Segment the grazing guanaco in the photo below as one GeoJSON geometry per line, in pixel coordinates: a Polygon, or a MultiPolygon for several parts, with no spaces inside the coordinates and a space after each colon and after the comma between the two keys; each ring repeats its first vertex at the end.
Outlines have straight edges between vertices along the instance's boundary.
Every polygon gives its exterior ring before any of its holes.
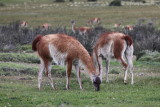
{"type": "Polygon", "coordinates": [[[121,26],[120,22],[119,24],[114,24],[115,29],[116,28],[121,27],[121,26]]]}
{"type": "Polygon", "coordinates": [[[28,22],[26,21],[21,21],[19,26],[22,27],[28,27],[28,22]]]}
{"type": "Polygon", "coordinates": [[[45,29],[47,30],[47,28],[48,30],[51,25],[47,23],[45,23],[41,25],[40,28],[45,29]]]}
{"type": "Polygon", "coordinates": [[[58,65],[66,65],[66,89],[69,89],[69,81],[71,73],[72,67],[72,62],[75,67],[77,74],[78,81],[79,83],[80,89],[82,89],[82,85],[80,75],[80,68],[81,64],[83,64],[90,75],[92,81],[95,87],[95,89],[97,92],[100,88],[100,84],[101,82],[99,77],[96,73],[95,66],[94,68],[93,62],[89,54],[85,48],[83,47],[81,43],[74,38],[70,36],[63,34],[51,34],[43,36],[40,35],[36,37],[32,44],[32,50],[37,52],[39,56],[40,60],[40,66],[38,76],[38,87],[40,90],[41,86],[42,78],[42,74],[44,71],[45,70],[48,77],[51,85],[54,90],[55,88],[55,87],[53,83],[53,80],[51,76],[51,71],[52,61],[53,61],[58,65]]]}
{"type": "Polygon", "coordinates": [[[100,18],[96,17],[95,18],[91,18],[88,22],[87,25],[93,25],[91,26],[97,25],[101,23],[100,18]]]}
{"type": "Polygon", "coordinates": [[[91,30],[91,28],[89,27],[75,27],[75,21],[71,21],[72,25],[72,29],[73,33],[74,33],[78,32],[80,35],[84,35],[90,32],[91,30]]]}
{"type": "Polygon", "coordinates": [[[97,43],[95,44],[92,57],[96,66],[97,67],[100,74],[100,78],[102,82],[102,73],[103,69],[102,64],[102,58],[105,58],[106,60],[106,82],[108,82],[109,81],[108,76],[109,68],[110,58],[113,57],[122,63],[122,64],[125,68],[124,82],[126,85],[127,81],[127,71],[129,70],[131,74],[131,84],[134,84],[133,77],[133,60],[132,62],[133,54],[133,42],[130,36],[126,35],[122,33],[114,32],[107,32],[103,34],[102,34],[97,41],[97,43]],[[127,61],[127,63],[126,64],[125,57],[127,61]]]}
{"type": "Polygon", "coordinates": [[[127,30],[131,31],[131,29],[132,31],[134,27],[130,25],[126,25],[124,28],[127,30]]]}

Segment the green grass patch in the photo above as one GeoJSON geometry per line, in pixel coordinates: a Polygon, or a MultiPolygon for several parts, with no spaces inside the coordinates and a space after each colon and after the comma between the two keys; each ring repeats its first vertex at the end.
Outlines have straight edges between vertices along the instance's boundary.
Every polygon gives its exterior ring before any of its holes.
{"type": "Polygon", "coordinates": [[[38,67],[34,66],[36,67],[29,65],[24,64],[26,63],[23,63],[19,64],[21,63],[18,64],[10,62],[4,62],[6,63],[0,62],[0,75],[7,75],[5,76],[9,75],[9,76],[13,75],[28,74],[32,75],[36,75],[38,70],[38,67]]]}
{"type": "Polygon", "coordinates": [[[140,55],[141,53],[141,58],[140,56],[139,61],[145,61],[156,62],[160,62],[160,53],[156,51],[153,52],[146,50],[139,53],[140,55]]]}
{"type": "Polygon", "coordinates": [[[139,61],[147,61],[153,62],[157,61],[155,62],[160,62],[160,55],[158,56],[144,56],[139,59],[139,61]]]}
{"type": "Polygon", "coordinates": [[[21,46],[17,46],[16,51],[21,52],[29,53],[33,52],[32,49],[32,45],[19,45],[21,46]]]}
{"type": "MultiPolygon", "coordinates": [[[[134,71],[135,73],[140,72],[149,72],[147,73],[153,72],[157,72],[157,74],[160,70],[160,62],[146,61],[134,61],[133,63],[134,71]]],[[[122,68],[124,68],[120,62],[116,60],[111,60],[110,63],[110,69],[109,73],[112,74],[116,74],[124,72],[124,69],[122,68]]],[[[106,65],[105,61],[103,61],[103,66],[105,67],[106,65]]],[[[104,72],[106,69],[106,68],[104,68],[104,72]]]]}
{"type": "Polygon", "coordinates": [[[31,54],[25,53],[0,53],[0,61],[6,62],[10,62],[8,61],[13,62],[17,62],[32,63],[40,63],[40,61],[38,57],[39,56],[34,55],[36,54],[29,53],[31,54]]]}
{"type": "Polygon", "coordinates": [[[121,72],[119,70],[113,69],[111,70],[110,70],[109,74],[119,74],[121,72]]]}
{"type": "MultiPolygon", "coordinates": [[[[36,75],[38,74],[39,66],[40,65],[35,64],[37,65],[35,65],[24,63],[17,63],[7,62],[3,63],[5,62],[0,62],[0,75],[11,76],[24,74],[31,75],[36,75]]],[[[63,77],[67,76],[66,75],[65,67],[62,67],[54,65],[52,66],[52,70],[51,72],[53,76],[62,78],[63,77]]],[[[73,76],[74,78],[75,74],[75,72],[74,70],[71,74],[71,76],[73,76]]]]}

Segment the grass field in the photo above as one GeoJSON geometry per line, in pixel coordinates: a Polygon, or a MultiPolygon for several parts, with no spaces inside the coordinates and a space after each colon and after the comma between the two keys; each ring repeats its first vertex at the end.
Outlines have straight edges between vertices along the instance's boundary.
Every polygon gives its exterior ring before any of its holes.
{"type": "Polygon", "coordinates": [[[37,83],[37,77],[32,75],[23,75],[21,74],[17,76],[0,76],[0,102],[1,100],[0,106],[4,107],[5,106],[10,106],[17,107],[21,106],[26,107],[33,107],[37,106],[39,107],[66,106],[80,106],[78,107],[87,106],[100,106],[123,107],[121,106],[126,107],[130,106],[135,107],[139,106],[142,107],[149,107],[151,106],[156,107],[160,106],[160,90],[159,92],[160,84],[160,74],[158,73],[155,74],[154,71],[150,72],[140,71],[144,73],[144,75],[140,77],[139,73],[136,73],[135,78],[135,85],[129,85],[131,84],[125,85],[123,83],[122,76],[122,72],[118,75],[116,75],[110,74],[110,83],[105,83],[104,81],[101,85],[101,91],[99,92],[95,92],[91,82],[90,81],[88,77],[83,76],[83,85],[84,89],[83,91],[79,89],[78,85],[77,80],[76,78],[72,78],[71,81],[71,90],[64,90],[65,86],[65,77],[59,78],[55,77],[54,80],[55,81],[57,90],[51,90],[51,88],[46,78],[43,81],[42,90],[38,92],[37,83]]]}
{"type": "MultiPolygon", "coordinates": [[[[101,4],[95,7],[93,4],[89,6],[89,3],[77,4],[68,2],[62,3],[55,3],[50,0],[45,1],[41,0],[37,2],[36,0],[32,1],[24,2],[26,1],[17,0],[13,3],[11,0],[9,1],[2,0],[6,6],[2,7],[0,7],[0,13],[1,17],[0,18],[0,24],[7,24],[14,21],[19,20],[24,20],[28,21],[29,25],[29,27],[36,27],[44,23],[49,23],[53,26],[65,26],[70,29],[71,27],[71,20],[75,20],[78,27],[79,26],[85,26],[87,22],[90,18],[96,17],[100,17],[102,22],[102,26],[109,28],[112,28],[115,23],[120,23],[123,25],[132,24],[130,25],[135,24],[138,20],[144,18],[148,20],[155,19],[157,19],[157,25],[160,20],[159,7],[157,6],[129,6],[113,7],[105,6],[101,5],[101,4]],[[88,4],[87,6],[84,4],[88,4]]],[[[103,5],[104,1],[102,1],[103,5]]]]}
{"type": "Polygon", "coordinates": [[[84,80],[83,78],[83,86],[86,88],[83,91],[79,90],[78,83],[77,83],[75,78],[71,79],[72,84],[71,85],[71,90],[64,90],[65,84],[65,79],[61,78],[62,79],[56,78],[54,79],[56,83],[57,90],[51,90],[51,89],[47,84],[43,84],[43,89],[40,91],[38,91],[37,86],[37,82],[35,77],[25,77],[25,81],[23,76],[19,77],[15,76],[17,77],[1,77],[0,90],[0,95],[1,95],[0,99],[1,101],[0,106],[2,107],[6,106],[21,107],[19,106],[28,107],[33,107],[37,106],[39,107],[68,106],[84,107],[85,106],[97,106],[104,107],[108,106],[113,107],[146,107],[159,107],[160,105],[160,96],[159,85],[158,81],[160,81],[160,79],[158,76],[154,77],[150,77],[136,78],[136,81],[138,78],[138,80],[134,86],[122,84],[122,80],[120,78],[107,84],[106,83],[102,83],[100,92],[95,92],[90,81],[88,79],[84,80]]]}
{"type": "MultiPolygon", "coordinates": [[[[52,90],[49,84],[48,78],[44,77],[42,84],[42,90],[39,91],[37,87],[37,78],[38,64],[33,63],[33,64],[28,63],[16,62],[3,62],[6,60],[1,59],[0,65],[0,70],[1,74],[0,79],[0,106],[3,107],[22,107],[20,106],[27,107],[67,107],[95,107],[93,106],[104,107],[108,106],[111,107],[160,107],[160,72],[159,74],[160,67],[160,62],[146,62],[142,61],[142,62],[138,61],[134,62],[135,81],[135,85],[130,85],[130,78],[128,78],[128,84],[126,85],[123,84],[123,71],[122,67],[118,62],[112,61],[111,64],[111,73],[113,69],[119,72],[119,74],[109,73],[110,82],[108,83],[105,82],[105,72],[104,75],[103,82],[101,85],[101,89],[99,92],[95,92],[92,84],[87,73],[82,73],[82,81],[84,90],[80,90],[79,87],[76,76],[71,77],[71,90],[65,90],[65,75],[58,76],[59,73],[65,72],[64,68],[56,66],[53,67],[55,70],[52,71],[54,80],[56,86],[56,90],[52,90]],[[3,68],[9,68],[7,70],[3,68]],[[57,72],[58,68],[60,72],[57,72]]],[[[28,54],[25,60],[30,59],[28,54]]],[[[71,73],[75,74],[75,70],[71,73]]],[[[31,54],[30,57],[34,57],[31,54]]],[[[12,54],[15,56],[17,54],[12,54]]],[[[19,55],[20,57],[24,55],[19,55]]],[[[5,57],[7,60],[6,56],[5,57]]]]}

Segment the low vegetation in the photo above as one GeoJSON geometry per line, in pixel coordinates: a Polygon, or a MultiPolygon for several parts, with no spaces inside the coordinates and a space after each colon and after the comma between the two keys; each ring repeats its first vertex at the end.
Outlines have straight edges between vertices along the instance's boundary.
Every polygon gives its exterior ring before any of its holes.
{"type": "Polygon", "coordinates": [[[3,63],[5,62],[0,62],[0,75],[3,76],[1,75],[8,76],[13,76],[25,74],[28,75],[36,75],[38,70],[38,66],[34,65],[36,66],[31,65],[27,65],[24,63],[20,63],[22,64],[18,63],[17,64],[12,62],[7,62],[3,63]]]}
{"type": "Polygon", "coordinates": [[[36,57],[36,55],[32,53],[33,54],[23,53],[0,53],[0,61],[7,62],[15,62],[30,63],[40,63],[40,61],[38,57],[37,55],[36,57]]]}
{"type": "Polygon", "coordinates": [[[128,31],[124,30],[123,32],[131,36],[132,36],[132,37],[134,41],[134,52],[136,55],[140,52],[144,50],[155,51],[159,51],[160,53],[160,37],[159,33],[160,35],[160,30],[158,30],[156,26],[158,26],[154,23],[156,23],[156,19],[152,19],[148,21],[149,20],[141,19],[139,20],[138,20],[136,24],[133,29],[134,30],[128,31]]]}
{"type": "Polygon", "coordinates": [[[139,61],[145,61],[156,62],[160,62],[160,53],[156,51],[154,52],[149,51],[145,50],[147,51],[142,51],[141,54],[143,54],[139,59],[139,61]]]}
{"type": "Polygon", "coordinates": [[[15,49],[15,52],[19,52],[22,53],[20,52],[28,53],[32,53],[33,51],[32,50],[32,46],[30,45],[17,45],[15,49]]]}
{"type": "Polygon", "coordinates": [[[137,55],[138,55],[138,53],[144,50],[155,51],[160,51],[160,38],[159,33],[160,35],[160,31],[158,28],[157,30],[156,19],[152,19],[148,20],[144,19],[141,19],[137,21],[137,23],[133,26],[133,30],[127,30],[121,27],[122,28],[111,29],[107,29],[101,26],[97,26],[92,29],[88,34],[82,36],[81,34],[77,33],[74,34],[71,30],[64,27],[59,27],[46,29],[46,30],[39,28],[32,29],[28,28],[21,28],[17,25],[19,25],[19,21],[11,23],[9,26],[0,26],[0,35],[1,33],[0,40],[0,51],[5,52],[6,52],[13,51],[11,52],[17,51],[15,52],[19,51],[32,52],[31,48],[31,44],[34,38],[39,34],[44,35],[53,33],[64,33],[74,37],[78,39],[89,52],[90,54],[97,39],[101,34],[105,32],[116,31],[122,32],[132,37],[134,42],[134,54],[137,55]],[[19,46],[22,45],[24,46],[19,46]]]}
{"type": "Polygon", "coordinates": [[[0,7],[4,7],[6,5],[2,2],[0,2],[0,7]]]}
{"type": "Polygon", "coordinates": [[[112,0],[114,1],[110,2],[109,6],[122,6],[121,1],[122,0],[112,0]]]}
{"type": "MultiPolygon", "coordinates": [[[[35,64],[19,63],[7,62],[3,63],[5,62],[0,62],[0,76],[14,76],[25,75],[23,74],[28,75],[32,75],[37,76],[39,68],[39,65],[35,64]]],[[[66,74],[65,69],[64,67],[60,67],[55,65],[52,67],[52,74],[54,77],[58,77],[60,78],[65,77],[66,74]]],[[[73,72],[72,72],[71,76],[74,77],[75,77],[75,74],[77,73],[73,72]]],[[[45,73],[44,74],[45,76],[45,73]]]]}

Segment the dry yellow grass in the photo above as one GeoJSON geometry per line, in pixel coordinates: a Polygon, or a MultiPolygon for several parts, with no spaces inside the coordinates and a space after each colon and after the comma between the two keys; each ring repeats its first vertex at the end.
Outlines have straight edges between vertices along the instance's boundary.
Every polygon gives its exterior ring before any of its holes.
{"type": "Polygon", "coordinates": [[[135,24],[138,19],[145,18],[149,20],[155,18],[157,19],[156,23],[159,23],[160,19],[160,15],[159,11],[160,7],[156,6],[125,6],[119,7],[99,6],[85,6],[82,4],[77,6],[73,5],[75,3],[71,3],[67,2],[68,3],[63,3],[55,4],[57,3],[38,4],[34,3],[26,4],[21,4],[15,5],[17,4],[8,5],[4,7],[0,7],[0,13],[1,15],[0,20],[0,24],[7,24],[14,21],[19,20],[25,20],[29,22],[29,26],[32,27],[36,27],[44,23],[49,23],[53,26],[66,26],[67,28],[71,28],[71,20],[75,20],[78,27],[79,26],[85,26],[88,20],[93,17],[100,17],[102,22],[102,26],[109,28],[114,27],[112,26],[116,23],[121,23],[122,25],[131,24],[135,24]]]}

